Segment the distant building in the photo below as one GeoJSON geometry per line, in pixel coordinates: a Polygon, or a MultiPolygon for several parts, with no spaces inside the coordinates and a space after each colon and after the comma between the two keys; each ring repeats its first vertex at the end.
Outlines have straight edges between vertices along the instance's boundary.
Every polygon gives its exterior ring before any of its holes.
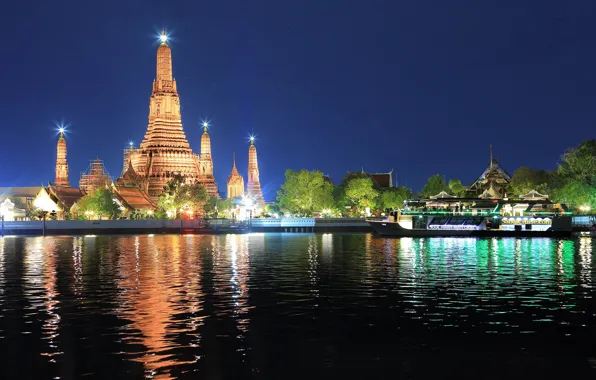
{"type": "Polygon", "coordinates": [[[50,214],[55,213],[57,219],[66,219],[68,213],[70,213],[71,209],[76,202],[82,198],[84,194],[79,189],[67,187],[58,187],[53,185],[49,185],[46,187],[42,187],[38,188],[38,192],[33,202],[34,209],[35,208],[50,214]]]}
{"type": "Polygon", "coordinates": [[[235,156],[234,154],[233,163],[233,167],[227,181],[227,198],[231,199],[244,196],[244,179],[237,169],[235,161],[235,156]]]}
{"type": "Polygon", "coordinates": [[[90,194],[95,190],[102,187],[106,188],[112,184],[112,180],[109,174],[105,169],[103,162],[98,158],[92,161],[89,167],[86,172],[82,173],[79,183],[80,190],[85,194],[90,194]]]}
{"type": "Polygon", "coordinates": [[[490,151],[490,158],[489,165],[467,190],[468,196],[476,196],[480,198],[486,198],[501,199],[506,196],[506,190],[508,185],[511,181],[511,177],[499,164],[497,159],[492,157],[492,145],[490,151]]]}
{"type": "Polygon", "coordinates": [[[134,170],[132,163],[129,162],[128,170],[114,183],[112,183],[111,188],[117,202],[125,212],[140,211],[152,212],[157,209],[157,205],[147,193],[147,183],[146,179],[138,175],[134,170]]]}
{"type": "Polygon", "coordinates": [[[31,207],[32,203],[40,189],[40,186],[29,186],[25,187],[0,187],[0,202],[3,202],[5,199],[10,198],[17,199],[22,202],[25,207],[27,208],[31,207]]]}
{"type": "Polygon", "coordinates": [[[343,180],[351,176],[358,177],[363,175],[368,177],[373,180],[374,186],[381,188],[389,188],[393,187],[393,180],[392,176],[393,170],[389,172],[383,173],[371,173],[365,172],[362,168],[362,172],[348,172],[343,180]]]}

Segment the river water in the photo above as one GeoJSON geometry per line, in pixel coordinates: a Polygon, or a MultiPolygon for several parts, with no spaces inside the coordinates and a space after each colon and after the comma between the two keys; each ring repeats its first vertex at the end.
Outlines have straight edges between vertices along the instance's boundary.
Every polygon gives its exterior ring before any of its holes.
{"type": "Polygon", "coordinates": [[[415,238],[387,239],[365,234],[252,234],[248,235],[196,236],[191,235],[0,238],[0,379],[172,378],[211,379],[352,378],[359,376],[386,378],[564,378],[575,375],[588,379],[596,378],[595,239],[584,237],[571,240],[535,239],[415,238]]]}

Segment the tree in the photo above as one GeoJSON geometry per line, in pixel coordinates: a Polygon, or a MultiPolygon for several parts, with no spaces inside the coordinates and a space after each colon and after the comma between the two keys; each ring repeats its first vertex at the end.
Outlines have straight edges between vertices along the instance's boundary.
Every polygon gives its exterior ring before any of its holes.
{"type": "Polygon", "coordinates": [[[465,189],[460,180],[455,179],[451,179],[448,186],[454,196],[461,197],[465,194],[465,189]]]}
{"type": "Polygon", "coordinates": [[[219,217],[229,210],[233,208],[232,201],[231,199],[219,199],[213,196],[211,196],[204,206],[205,214],[208,217],[219,217]]]}
{"type": "Polygon", "coordinates": [[[158,197],[158,207],[165,212],[169,212],[179,219],[181,211],[185,209],[189,210],[193,213],[202,213],[209,200],[208,193],[202,184],[197,181],[191,184],[186,184],[184,177],[176,174],[164,188],[164,192],[158,197]]]}
{"type": "Polygon", "coordinates": [[[596,186],[596,140],[585,140],[577,148],[573,148],[566,151],[561,158],[561,161],[558,168],[558,173],[565,178],[576,180],[588,185],[596,186]]]}
{"type": "Polygon", "coordinates": [[[267,204],[264,209],[265,213],[266,213],[272,216],[276,214],[278,214],[278,216],[280,212],[280,208],[278,205],[274,204],[267,204]]]}
{"type": "Polygon", "coordinates": [[[535,190],[541,193],[549,193],[551,189],[552,174],[544,170],[537,170],[522,166],[515,171],[508,186],[507,193],[511,198],[518,198],[533,190],[535,190]]]}
{"type": "Polygon", "coordinates": [[[277,200],[280,207],[287,210],[291,213],[298,213],[306,215],[312,215],[312,213],[326,208],[330,208],[333,204],[333,185],[324,179],[322,172],[318,171],[314,171],[302,170],[298,172],[291,170],[286,170],[285,175],[286,179],[278,193],[277,200]]]}
{"type": "Polygon", "coordinates": [[[443,177],[438,174],[436,174],[429,178],[427,183],[422,189],[422,194],[424,198],[428,198],[435,195],[439,194],[441,191],[445,191],[449,190],[443,177]]]}
{"type": "Polygon", "coordinates": [[[593,209],[596,208],[596,187],[587,184],[581,181],[572,179],[567,179],[562,187],[555,190],[550,198],[557,202],[568,204],[569,206],[577,208],[584,206],[589,206],[593,209]]]}
{"type": "Polygon", "coordinates": [[[345,186],[344,193],[345,203],[352,207],[356,207],[357,211],[361,211],[365,208],[374,209],[376,204],[379,193],[374,187],[373,179],[367,177],[355,178],[349,180],[345,186]]]}
{"type": "Polygon", "coordinates": [[[100,187],[91,193],[86,195],[77,202],[77,208],[83,214],[88,211],[99,217],[108,216],[111,220],[117,217],[121,211],[119,205],[114,201],[114,197],[111,191],[106,188],[100,187]]]}
{"type": "Polygon", "coordinates": [[[388,188],[382,190],[379,198],[380,208],[384,210],[390,209],[390,210],[402,208],[404,201],[410,199],[412,195],[411,189],[402,186],[400,187],[388,188]]]}

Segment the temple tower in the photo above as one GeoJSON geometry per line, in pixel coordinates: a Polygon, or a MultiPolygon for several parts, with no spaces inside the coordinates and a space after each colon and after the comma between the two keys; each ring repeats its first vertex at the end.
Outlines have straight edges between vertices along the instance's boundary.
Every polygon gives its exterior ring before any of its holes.
{"type": "Polygon", "coordinates": [[[54,184],[58,187],[70,187],[68,175],[67,150],[66,142],[64,138],[64,131],[62,128],[58,131],[60,132],[60,136],[57,143],[57,155],[55,171],[55,179],[54,184]]]}
{"type": "Polygon", "coordinates": [[[207,177],[207,163],[192,151],[182,126],[179,97],[176,82],[172,74],[172,59],[171,50],[167,43],[167,37],[164,30],[160,38],[161,43],[157,50],[157,57],[156,78],[153,83],[153,87],[149,107],[148,127],[143,140],[139,148],[125,154],[125,163],[129,158],[136,173],[147,180],[149,194],[154,200],[161,194],[165,185],[176,175],[183,175],[188,183],[207,181],[206,188],[210,195],[217,195],[217,189],[212,174],[212,162],[209,158],[211,178],[207,177]],[[200,175],[201,168],[205,171],[204,175],[200,175]]]}
{"type": "Polygon", "coordinates": [[[248,177],[247,192],[248,196],[254,199],[256,203],[264,204],[264,200],[259,180],[259,173],[256,147],[254,144],[254,137],[250,137],[250,141],[248,161],[248,177]]]}
{"type": "Polygon", "coordinates": [[[201,138],[201,149],[198,161],[199,173],[199,180],[205,187],[208,193],[213,196],[219,197],[217,190],[217,188],[213,174],[213,164],[211,152],[211,144],[210,137],[208,133],[208,122],[203,123],[204,132],[201,138]]]}
{"type": "Polygon", "coordinates": [[[238,171],[235,162],[235,155],[234,153],[233,163],[233,167],[231,173],[228,178],[227,185],[227,198],[230,199],[238,197],[242,197],[244,194],[244,180],[242,176],[238,171]]]}

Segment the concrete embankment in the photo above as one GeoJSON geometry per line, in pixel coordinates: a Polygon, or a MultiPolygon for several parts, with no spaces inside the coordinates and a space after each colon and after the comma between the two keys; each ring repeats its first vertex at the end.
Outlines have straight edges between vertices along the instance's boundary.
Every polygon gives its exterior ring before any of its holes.
{"type": "Polygon", "coordinates": [[[250,231],[255,232],[277,232],[296,233],[319,232],[372,232],[370,226],[362,219],[325,219],[303,218],[272,218],[262,219],[258,218],[241,223],[233,223],[232,221],[219,219],[213,220],[111,220],[92,221],[79,220],[67,221],[32,221],[4,222],[0,228],[0,232],[3,236],[16,235],[36,236],[49,235],[90,235],[131,234],[159,234],[174,233],[197,234],[245,233],[250,231]]]}

